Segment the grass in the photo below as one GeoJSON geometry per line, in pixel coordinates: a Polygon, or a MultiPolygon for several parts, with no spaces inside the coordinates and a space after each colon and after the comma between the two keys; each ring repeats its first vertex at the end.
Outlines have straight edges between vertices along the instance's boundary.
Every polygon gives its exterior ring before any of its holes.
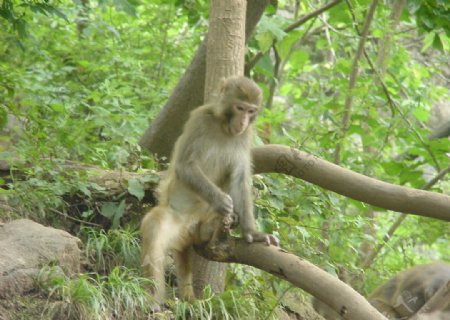
{"type": "Polygon", "coordinates": [[[147,288],[151,285],[150,280],[139,276],[136,271],[128,269],[124,267],[115,267],[108,276],[103,276],[89,273],[81,274],[74,278],[67,277],[61,273],[57,267],[42,268],[38,281],[41,289],[48,294],[49,302],[44,314],[53,318],[70,319],[97,320],[116,319],[145,319],[151,312],[150,308],[153,302],[153,298],[148,292],[147,288]],[[49,303],[56,300],[58,303],[49,303]]]}

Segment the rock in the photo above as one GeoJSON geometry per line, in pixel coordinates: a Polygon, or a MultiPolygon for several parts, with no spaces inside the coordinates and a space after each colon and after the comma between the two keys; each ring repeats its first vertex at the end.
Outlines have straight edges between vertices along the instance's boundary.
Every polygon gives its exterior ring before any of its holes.
{"type": "Polygon", "coordinates": [[[35,288],[35,282],[36,276],[40,269],[49,263],[55,263],[61,267],[66,274],[71,275],[79,272],[81,263],[81,252],[79,248],[80,240],[65,231],[43,226],[30,220],[24,219],[20,219],[0,226],[0,298],[4,298],[28,292],[35,288]]]}

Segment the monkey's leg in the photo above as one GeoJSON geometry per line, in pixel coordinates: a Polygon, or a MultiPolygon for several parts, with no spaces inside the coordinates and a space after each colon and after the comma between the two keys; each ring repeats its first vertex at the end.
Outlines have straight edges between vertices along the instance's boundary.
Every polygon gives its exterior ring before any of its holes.
{"type": "Polygon", "coordinates": [[[141,225],[142,246],[141,251],[141,265],[144,275],[154,280],[154,296],[157,304],[159,304],[163,302],[165,295],[165,258],[172,238],[164,232],[168,217],[168,211],[162,207],[154,207],[144,218],[141,225]]]}
{"type": "Polygon", "coordinates": [[[174,259],[176,268],[178,285],[179,294],[180,298],[184,300],[191,301],[195,299],[195,296],[193,288],[192,277],[193,250],[192,246],[189,246],[179,251],[174,251],[174,259]]]}

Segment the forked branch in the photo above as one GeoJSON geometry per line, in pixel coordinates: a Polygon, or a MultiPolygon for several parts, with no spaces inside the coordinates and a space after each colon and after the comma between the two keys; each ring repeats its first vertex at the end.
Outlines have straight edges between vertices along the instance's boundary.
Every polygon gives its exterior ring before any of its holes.
{"type": "Polygon", "coordinates": [[[250,244],[241,239],[231,237],[212,248],[207,245],[196,247],[196,251],[204,257],[214,261],[240,263],[255,267],[270,273],[282,279],[287,281],[311,294],[320,300],[325,302],[340,314],[344,319],[355,320],[365,319],[370,320],[386,319],[364,298],[357,292],[348,285],[307,261],[296,256],[278,247],[265,245],[260,243],[254,243],[250,244]]]}

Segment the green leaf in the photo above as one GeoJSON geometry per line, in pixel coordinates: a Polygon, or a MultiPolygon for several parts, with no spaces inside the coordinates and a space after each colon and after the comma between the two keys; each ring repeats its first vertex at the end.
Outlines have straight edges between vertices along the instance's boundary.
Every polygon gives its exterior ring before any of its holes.
{"type": "Polygon", "coordinates": [[[87,210],[83,212],[81,216],[86,219],[93,216],[94,215],[94,211],[92,210],[87,210]]]}
{"type": "Polygon", "coordinates": [[[116,210],[116,213],[112,222],[112,228],[118,228],[120,224],[120,219],[123,215],[124,214],[126,205],[125,200],[122,200],[116,210]]]}
{"type": "Polygon", "coordinates": [[[301,235],[303,239],[302,239],[303,241],[309,238],[310,236],[310,234],[307,229],[301,226],[296,226],[295,228],[301,235]]]}
{"type": "Polygon", "coordinates": [[[2,129],[6,126],[8,118],[8,115],[6,111],[2,108],[1,110],[0,108],[0,129],[2,129]]]}
{"type": "Polygon", "coordinates": [[[13,24],[19,36],[19,37],[24,38],[27,36],[28,36],[28,28],[26,21],[25,21],[22,19],[17,19],[16,21],[15,19],[13,24]]]}
{"type": "Polygon", "coordinates": [[[373,35],[374,36],[378,38],[382,38],[385,32],[385,30],[380,29],[376,29],[372,31],[373,35]]]}
{"type": "Polygon", "coordinates": [[[101,214],[110,220],[111,220],[112,224],[111,228],[115,228],[119,227],[120,223],[120,219],[123,215],[125,211],[125,200],[123,200],[118,204],[115,202],[106,202],[102,205],[101,214]]]}
{"type": "Polygon", "coordinates": [[[329,10],[328,9],[329,15],[329,23],[335,26],[351,25],[352,21],[351,14],[350,16],[350,12],[346,7],[345,2],[342,2],[342,3],[335,6],[329,10]]]}
{"type": "Polygon", "coordinates": [[[271,15],[277,14],[276,13],[277,9],[276,6],[272,5],[274,4],[270,4],[266,7],[265,12],[266,10],[266,14],[271,15]]]}
{"type": "Polygon", "coordinates": [[[422,0],[409,0],[408,3],[408,8],[410,12],[414,14],[418,11],[422,4],[422,0]]]}
{"type": "Polygon", "coordinates": [[[303,50],[298,50],[292,54],[291,61],[292,65],[296,68],[302,68],[309,60],[309,53],[303,50]]]}
{"type": "Polygon", "coordinates": [[[144,184],[138,179],[137,178],[133,178],[128,181],[128,192],[132,195],[133,195],[140,200],[141,200],[144,198],[145,194],[144,184]]]}
{"type": "Polygon", "coordinates": [[[416,118],[421,121],[427,121],[429,117],[429,111],[423,108],[416,108],[413,113],[416,118]]]}
{"type": "Polygon", "coordinates": [[[258,72],[259,72],[269,77],[271,77],[273,74],[273,67],[272,62],[268,54],[265,54],[258,62],[256,65],[258,72]]]}
{"type": "Polygon", "coordinates": [[[299,37],[300,32],[298,31],[293,31],[286,36],[280,41],[276,43],[276,47],[280,56],[281,59],[284,60],[288,57],[290,51],[293,45],[299,40],[300,36],[299,37]]]}
{"type": "Polygon", "coordinates": [[[386,174],[393,176],[397,176],[404,168],[404,166],[396,162],[381,162],[381,164],[386,174]]]}
{"type": "Polygon", "coordinates": [[[101,211],[100,213],[107,218],[111,220],[112,220],[115,214],[116,214],[117,204],[118,203],[112,202],[106,202],[102,205],[101,211]]]}
{"type": "Polygon", "coordinates": [[[439,38],[442,45],[443,50],[448,53],[450,50],[450,39],[445,33],[441,32],[439,33],[438,34],[439,38]]]}
{"type": "Polygon", "coordinates": [[[265,32],[261,33],[258,33],[255,38],[258,42],[259,47],[262,52],[267,52],[271,47],[274,39],[273,38],[272,34],[269,32],[265,32]]]}
{"type": "Polygon", "coordinates": [[[279,41],[285,37],[286,36],[286,32],[284,31],[280,25],[280,22],[276,20],[276,16],[273,17],[275,18],[270,18],[266,16],[265,16],[260,20],[259,27],[260,33],[268,33],[272,36],[271,37],[279,41]]]}
{"type": "MultiPolygon", "coordinates": [[[[82,67],[86,68],[90,66],[91,63],[87,60],[82,60],[78,61],[78,64],[82,67]]],[[[91,95],[95,93],[93,92],[91,92],[91,95]]]]}
{"type": "Polygon", "coordinates": [[[136,10],[135,8],[129,1],[125,0],[114,0],[114,4],[117,10],[121,10],[132,16],[136,16],[136,10]]]}
{"type": "Polygon", "coordinates": [[[78,187],[80,191],[88,197],[91,197],[91,193],[86,184],[80,184],[78,187]]]}
{"type": "Polygon", "coordinates": [[[62,113],[66,111],[65,106],[63,104],[57,103],[53,103],[55,104],[51,104],[50,107],[55,111],[59,113],[62,113]]]}

